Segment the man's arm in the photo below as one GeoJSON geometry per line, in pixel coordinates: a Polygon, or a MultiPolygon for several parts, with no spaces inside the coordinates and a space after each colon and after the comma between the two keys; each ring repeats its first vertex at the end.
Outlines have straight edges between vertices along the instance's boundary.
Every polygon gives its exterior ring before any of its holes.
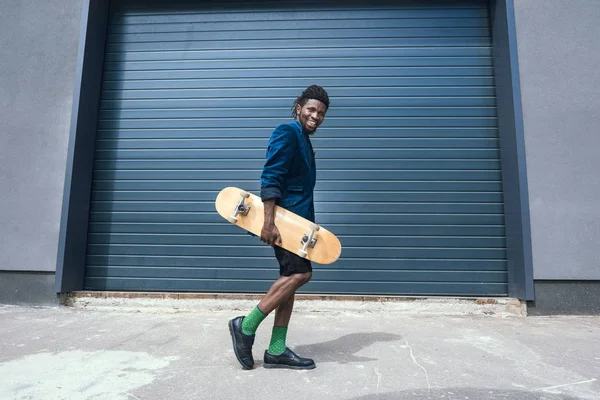
{"type": "Polygon", "coordinates": [[[266,160],[261,177],[261,196],[264,206],[264,222],[260,237],[262,241],[272,246],[276,244],[281,244],[281,236],[275,224],[275,206],[277,201],[281,196],[284,177],[289,170],[296,146],[296,136],[293,130],[284,125],[280,125],[275,130],[271,136],[268,147],[266,160]]]}
{"type": "Polygon", "coordinates": [[[284,179],[291,166],[291,164],[296,148],[296,135],[290,126],[280,125],[274,131],[271,136],[267,149],[266,159],[261,176],[261,193],[260,197],[263,202],[272,198],[276,199],[280,198],[283,189],[284,179]]]}
{"type": "Polygon", "coordinates": [[[281,245],[282,241],[279,231],[275,224],[275,207],[276,199],[272,198],[274,199],[269,199],[263,202],[264,208],[264,222],[262,230],[260,240],[272,246],[276,244],[281,245]]]}

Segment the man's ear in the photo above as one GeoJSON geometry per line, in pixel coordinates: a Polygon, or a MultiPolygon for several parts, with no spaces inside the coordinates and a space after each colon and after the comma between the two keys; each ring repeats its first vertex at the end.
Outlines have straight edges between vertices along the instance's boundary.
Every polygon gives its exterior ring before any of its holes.
{"type": "Polygon", "coordinates": [[[296,106],[295,113],[296,111],[296,116],[298,116],[300,114],[302,106],[301,108],[300,104],[297,104],[296,106]]]}

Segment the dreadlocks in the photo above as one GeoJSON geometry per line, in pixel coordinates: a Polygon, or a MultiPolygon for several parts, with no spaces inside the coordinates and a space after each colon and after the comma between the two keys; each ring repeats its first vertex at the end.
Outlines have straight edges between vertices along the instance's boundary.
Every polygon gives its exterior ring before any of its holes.
{"type": "Polygon", "coordinates": [[[328,95],[326,91],[321,86],[315,85],[311,85],[302,92],[302,93],[294,102],[291,109],[291,113],[292,117],[296,118],[296,108],[299,104],[302,108],[306,103],[307,101],[312,99],[317,100],[324,104],[328,110],[330,104],[328,95]]]}

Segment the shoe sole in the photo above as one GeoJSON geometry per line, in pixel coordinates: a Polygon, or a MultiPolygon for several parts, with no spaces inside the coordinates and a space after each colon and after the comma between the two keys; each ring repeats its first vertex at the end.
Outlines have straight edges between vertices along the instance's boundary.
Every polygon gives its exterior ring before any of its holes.
{"type": "Polygon", "coordinates": [[[237,351],[237,344],[235,336],[233,330],[233,322],[231,319],[228,324],[231,337],[232,337],[233,345],[234,352],[238,361],[242,366],[244,369],[249,370],[253,368],[253,366],[248,366],[243,363],[237,351]]]}
{"type": "Polygon", "coordinates": [[[266,364],[265,362],[264,367],[267,368],[271,368],[276,369],[274,368],[285,369],[291,369],[302,370],[306,369],[307,370],[316,368],[316,365],[314,364],[311,366],[304,367],[300,366],[291,366],[283,364],[266,364]]]}

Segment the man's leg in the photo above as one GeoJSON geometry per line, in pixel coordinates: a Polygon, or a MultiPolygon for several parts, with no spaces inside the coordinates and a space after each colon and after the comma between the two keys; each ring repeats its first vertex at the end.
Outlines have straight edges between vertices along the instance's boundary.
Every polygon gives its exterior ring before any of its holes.
{"type": "Polygon", "coordinates": [[[312,267],[309,261],[279,247],[275,247],[275,254],[280,266],[280,277],[272,286],[256,307],[245,317],[241,316],[229,321],[229,328],[232,336],[235,355],[245,369],[251,369],[254,364],[252,349],[257,328],[270,312],[278,308],[285,302],[283,309],[279,312],[280,316],[275,318],[279,321],[282,317],[287,327],[293,306],[293,298],[288,302],[295,293],[297,289],[309,281],[312,276],[312,267]]]}
{"type": "Polygon", "coordinates": [[[269,368],[312,369],[316,367],[314,361],[310,359],[300,357],[286,346],[286,340],[289,323],[293,309],[295,294],[292,294],[289,298],[280,303],[276,311],[270,344],[268,350],[265,351],[264,360],[264,367],[269,368]]]}
{"type": "Polygon", "coordinates": [[[267,351],[269,354],[278,355],[282,354],[286,348],[286,340],[289,323],[294,305],[295,293],[286,300],[282,302],[276,310],[276,311],[270,344],[267,351]]]}
{"type": "Polygon", "coordinates": [[[288,276],[294,279],[296,283],[294,291],[287,297],[287,292],[282,292],[282,296],[278,298],[278,292],[274,291],[273,296],[266,296],[259,305],[268,308],[272,307],[274,303],[278,303],[269,349],[265,351],[264,360],[264,366],[267,368],[279,368],[310,369],[315,368],[315,364],[313,360],[302,358],[293,353],[285,344],[289,323],[293,309],[296,290],[308,282],[312,277],[312,267],[309,261],[289,252],[280,250],[276,250],[277,257],[282,266],[280,272],[283,277],[288,276]]]}
{"type": "MultiPolygon", "coordinates": [[[[252,350],[256,331],[261,322],[266,318],[268,314],[278,307],[285,301],[292,297],[298,288],[310,280],[312,273],[296,274],[289,276],[282,276],[274,283],[265,296],[253,311],[245,317],[237,317],[229,322],[229,327],[233,340],[234,350],[236,357],[244,369],[251,369],[254,365],[252,350]]],[[[291,307],[288,312],[291,316],[291,307]]],[[[289,314],[286,321],[289,323],[289,314]]]]}
{"type": "Polygon", "coordinates": [[[292,294],[289,298],[280,304],[276,311],[274,322],[274,326],[283,326],[287,327],[291,318],[295,298],[295,294],[292,294]]]}
{"type": "Polygon", "coordinates": [[[297,274],[290,276],[283,276],[274,283],[268,292],[250,314],[245,317],[242,323],[242,332],[246,335],[254,335],[259,326],[266,317],[269,314],[275,309],[279,308],[281,304],[294,295],[295,291],[301,286],[310,280],[311,273],[306,274],[297,274]]]}
{"type": "MultiPolygon", "coordinates": [[[[278,308],[282,304],[288,301],[292,296],[291,304],[293,308],[293,297],[297,289],[304,285],[313,277],[311,272],[300,273],[289,276],[281,276],[272,286],[269,291],[257,306],[267,314],[278,308]]],[[[291,316],[291,307],[289,312],[291,316]]],[[[285,313],[281,317],[285,317],[285,313]]]]}

